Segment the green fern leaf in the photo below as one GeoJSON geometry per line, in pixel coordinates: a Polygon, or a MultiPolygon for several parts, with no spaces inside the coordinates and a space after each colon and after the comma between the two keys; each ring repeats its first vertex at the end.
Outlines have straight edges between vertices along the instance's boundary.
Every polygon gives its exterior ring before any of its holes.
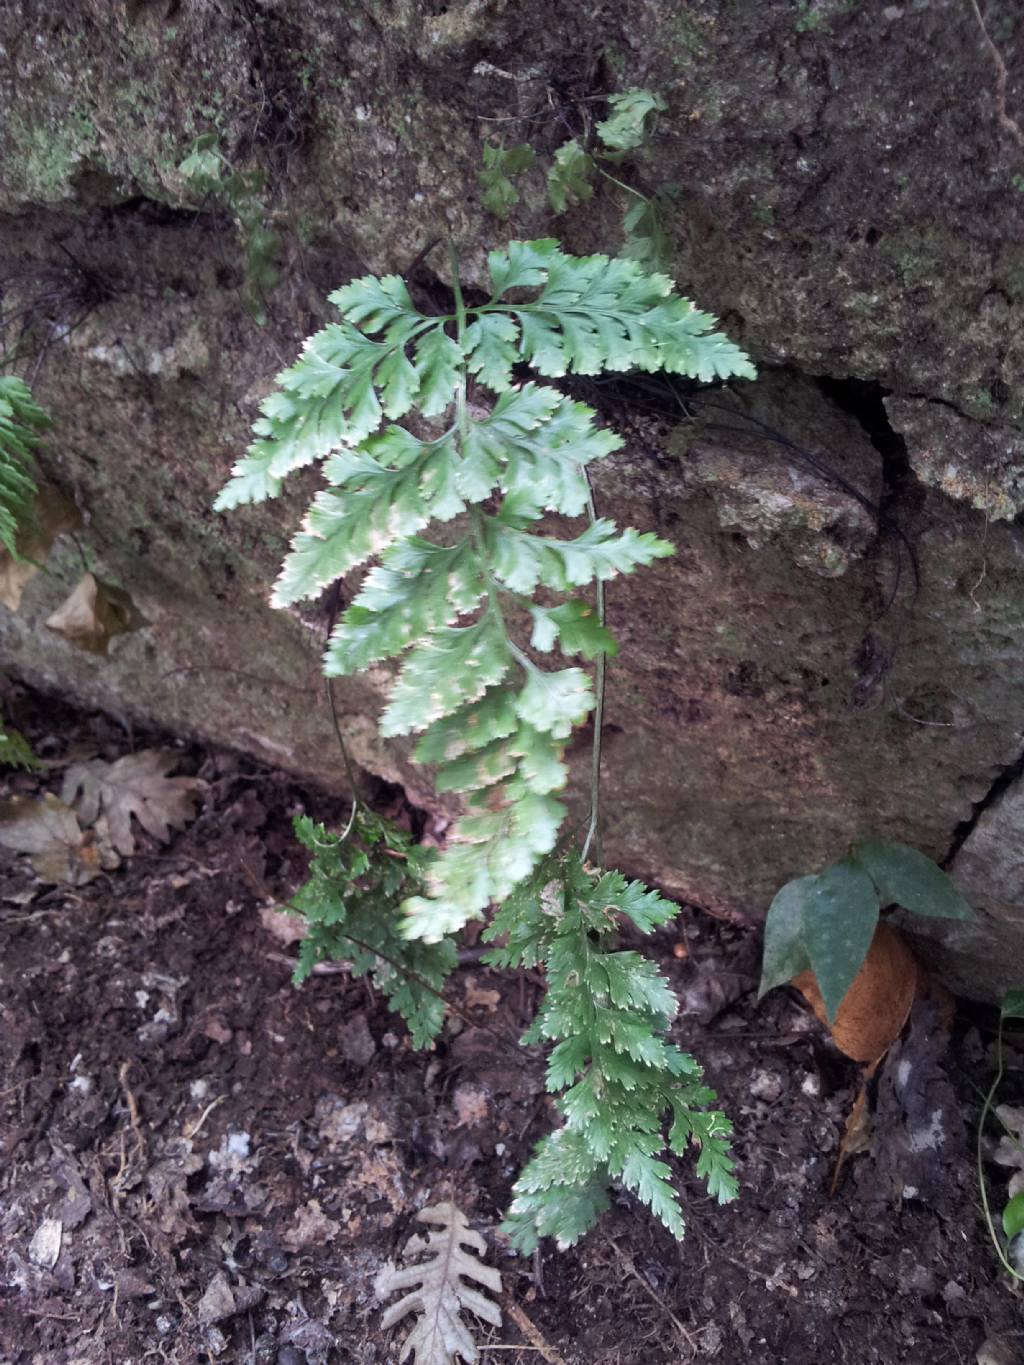
{"type": "Polygon", "coordinates": [[[672,266],[673,256],[673,245],[664,225],[664,210],[659,199],[634,196],[623,215],[623,254],[628,258],[634,260],[646,271],[668,272],[672,266]]]}
{"type": "Polygon", "coordinates": [[[477,375],[483,383],[496,392],[507,390],[512,383],[512,368],[519,358],[517,343],[519,332],[515,322],[506,314],[495,312],[480,315],[466,330],[464,344],[470,372],[477,375]]]}
{"type": "Polygon", "coordinates": [[[564,212],[570,205],[591,199],[594,191],[592,182],[595,169],[593,160],[575,138],[563,144],[556,152],[548,173],[547,184],[549,202],[556,213],[564,212]]]}
{"type": "Polygon", "coordinates": [[[292,899],[288,907],[305,918],[308,934],[302,945],[294,980],[301,983],[320,960],[345,958],[351,961],[353,976],[369,976],[409,1027],[414,1047],[428,1047],[440,1031],[444,1017],[444,1002],[439,993],[458,960],[455,945],[450,939],[433,944],[409,942],[402,937],[397,906],[402,896],[421,889],[430,854],[412,844],[409,836],[388,821],[361,811],[349,840],[344,840],[303,816],[295,821],[296,834],[313,855],[308,879],[292,899]]]}
{"type": "Polygon", "coordinates": [[[511,178],[532,167],[536,154],[528,144],[521,144],[508,148],[485,143],[483,150],[483,167],[478,173],[484,207],[501,219],[506,219],[514,205],[520,200],[520,194],[511,178]]]}
{"type": "Polygon", "coordinates": [[[475,608],[487,589],[479,559],[467,540],[445,548],[413,536],[386,550],[379,565],[370,571],[361,590],[337,626],[325,655],[325,675],[336,676],[358,672],[376,661],[402,653],[410,644],[439,627],[452,624],[458,616],[475,608]]]}
{"type": "Polygon", "coordinates": [[[624,92],[610,95],[607,100],[612,112],[608,119],[598,123],[596,129],[598,137],[605,146],[616,151],[632,150],[642,145],[648,136],[650,122],[654,114],[665,110],[667,106],[662,97],[648,90],[634,89],[624,92]]]}
{"type": "Polygon", "coordinates": [[[498,308],[497,300],[511,288],[541,285],[540,295],[530,303],[511,302],[501,305],[518,318],[522,332],[521,342],[524,355],[541,373],[556,376],[572,370],[585,374],[636,369],[683,374],[708,382],[733,376],[756,377],[748,357],[724,335],[713,331],[717,320],[672,293],[673,283],[667,276],[647,273],[634,261],[603,256],[571,257],[545,241],[518,244],[519,250],[491,253],[488,258],[496,299],[487,308],[498,308]]]}
{"type": "Polygon", "coordinates": [[[47,414],[35,401],[28,385],[15,376],[0,376],[0,545],[14,558],[20,558],[17,549],[18,532],[33,524],[37,486],[33,476],[34,454],[42,442],[42,432],[51,424],[47,414]]]}
{"type": "Polygon", "coordinates": [[[442,627],[433,631],[407,657],[382,717],[380,727],[382,735],[389,737],[426,729],[433,722],[482,697],[487,689],[502,680],[510,670],[512,658],[507,639],[493,615],[488,614],[475,624],[463,627],[442,627]]]}
{"type": "Polygon", "coordinates": [[[565,592],[597,580],[604,581],[674,553],[673,547],[652,533],[640,533],[632,529],[618,534],[613,523],[600,518],[571,542],[529,534],[494,518],[488,528],[495,575],[516,593],[531,593],[540,584],[565,592]]]}
{"type": "Polygon", "coordinates": [[[319,593],[325,586],[401,538],[416,534],[432,519],[447,520],[465,509],[454,483],[456,454],[448,437],[434,443],[416,442],[416,452],[398,469],[383,465],[369,453],[372,446],[334,456],[325,466],[325,474],[337,487],[320,492],[311,506],[303,529],[294,539],[271,598],[274,606],[284,606],[319,593]]]}
{"type": "Polygon", "coordinates": [[[587,507],[589,488],[583,470],[593,461],[605,457],[623,446],[619,436],[594,424],[595,412],[585,405],[559,396],[556,391],[531,384],[503,393],[489,416],[468,424],[458,478],[460,490],[469,501],[483,501],[496,486],[500,491],[528,498],[537,507],[578,517],[587,507]]]}
{"type": "Polygon", "coordinates": [[[533,624],[531,647],[543,652],[551,651],[557,639],[564,654],[580,654],[589,660],[601,656],[614,657],[617,652],[617,643],[609,630],[602,625],[594,608],[590,603],[577,599],[571,599],[555,608],[530,607],[533,624]]]}
{"type": "Polygon", "coordinates": [[[17,730],[5,728],[2,720],[0,720],[0,766],[28,771],[35,771],[40,769],[42,765],[28,742],[17,730]]]}

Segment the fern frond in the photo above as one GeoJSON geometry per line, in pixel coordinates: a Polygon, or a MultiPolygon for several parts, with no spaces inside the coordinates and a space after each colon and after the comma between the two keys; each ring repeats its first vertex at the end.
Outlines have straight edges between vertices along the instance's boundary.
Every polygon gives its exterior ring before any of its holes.
{"type": "Polygon", "coordinates": [[[412,843],[410,837],[389,821],[360,810],[351,837],[342,839],[306,817],[296,818],[295,833],[312,854],[308,878],[287,906],[304,918],[309,932],[302,943],[294,978],[297,984],[307,978],[318,961],[331,958],[351,960],[353,976],[371,975],[374,984],[386,997],[390,1007],[407,1022],[415,1048],[429,1047],[442,1027],[445,1007],[439,992],[458,961],[454,942],[444,939],[432,944],[407,940],[401,934],[398,906],[403,898],[420,890],[433,852],[412,843]]]}
{"type": "Polygon", "coordinates": [[[574,853],[543,867],[505,903],[483,935],[490,941],[507,935],[507,944],[488,953],[490,963],[503,966],[544,964],[549,992],[524,1041],[555,1043],[548,1062],[548,1085],[565,1120],[565,1128],[543,1141],[516,1183],[506,1229],[520,1249],[529,1251],[541,1236],[554,1235],[562,1246],[570,1245],[589,1228],[606,1202],[606,1184],[615,1178],[638,1196],[676,1237],[682,1236],[684,1224],[664,1151],[681,1154],[693,1143],[701,1149],[696,1170],[719,1201],[734,1197],[736,1186],[726,1140],[731,1128],[722,1114],[705,1109],[714,1099],[695,1060],[665,1039],[678,1004],[654,965],[636,953],[611,949],[617,916],[625,914],[642,933],[668,921],[677,908],[637,883],[628,883],[618,873],[592,873],[574,853]],[[667,1139],[663,1128],[668,1117],[672,1121],[667,1139]]]}
{"type": "Polygon", "coordinates": [[[28,771],[35,771],[41,768],[41,764],[29,743],[19,731],[5,728],[2,718],[0,718],[0,766],[28,771]]]}
{"type": "Polygon", "coordinates": [[[37,485],[33,476],[34,453],[41,444],[43,431],[51,424],[46,412],[35,402],[28,384],[14,376],[0,376],[0,545],[15,558],[19,558],[17,547],[18,532],[33,523],[37,485]]]}
{"type": "Polygon", "coordinates": [[[596,132],[602,143],[614,151],[630,151],[641,146],[648,135],[650,121],[655,114],[668,108],[663,98],[652,91],[641,89],[633,89],[628,91],[609,95],[608,102],[611,112],[609,118],[597,124],[596,132]]]}
{"type": "Polygon", "coordinates": [[[512,179],[533,165],[535,158],[534,150],[527,144],[521,144],[508,148],[485,143],[483,150],[483,167],[478,173],[484,207],[501,219],[505,219],[521,197],[512,179]]]}

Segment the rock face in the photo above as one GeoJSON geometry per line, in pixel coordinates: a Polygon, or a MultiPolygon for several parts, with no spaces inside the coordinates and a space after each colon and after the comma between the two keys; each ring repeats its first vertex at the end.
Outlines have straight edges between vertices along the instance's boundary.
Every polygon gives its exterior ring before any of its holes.
{"type": "MultiPolygon", "coordinates": [[[[985,996],[1020,978],[994,961],[1021,960],[1024,891],[1015,872],[1020,796],[1014,775],[1024,742],[1024,561],[1018,517],[1024,507],[1024,152],[1006,121],[1024,105],[1024,20],[1011,0],[990,0],[987,29],[1010,74],[1001,120],[995,67],[971,6],[948,0],[869,8],[837,0],[543,6],[531,0],[348,6],[298,0],[69,0],[57,9],[11,0],[0,15],[2,341],[57,418],[44,474],[77,504],[83,527],[60,540],[14,612],[0,606],[0,658],[13,673],[90,702],[237,746],[336,786],[341,780],[317,668],[327,615],[273,613],[265,595],[316,478],[271,507],[219,517],[209,509],[273,375],[326,315],[325,293],[356,272],[406,270],[440,232],[455,235],[472,282],[488,247],[510,236],[557,234],[572,251],[617,250],[629,196],[604,180],[592,200],[557,218],[545,204],[543,172],[570,131],[582,134],[607,93],[643,85],[667,99],[655,136],[615,173],[662,204],[677,279],[760,363],[762,380],[698,404],[687,422],[620,390],[604,409],[631,445],[597,474],[597,497],[611,515],[676,541],[678,556],[613,589],[610,612],[622,649],[612,671],[605,748],[608,859],[700,903],[761,918],[780,883],[839,855],[849,838],[873,830],[947,857],[984,922],[935,948],[961,987],[985,996]],[[197,200],[178,168],[198,135],[213,132],[233,166],[264,173],[261,198],[278,241],[282,283],[268,296],[262,328],[242,308],[244,243],[229,203],[197,200]],[[140,619],[101,656],[77,649],[44,625],[86,568],[130,596],[140,619]],[[477,175],[485,138],[538,152],[507,225],[482,209],[477,175]]],[[[342,722],[360,763],[433,803],[428,777],[374,736],[383,672],[338,687],[342,722]]],[[[442,252],[419,269],[421,288],[444,288],[442,252]]]]}

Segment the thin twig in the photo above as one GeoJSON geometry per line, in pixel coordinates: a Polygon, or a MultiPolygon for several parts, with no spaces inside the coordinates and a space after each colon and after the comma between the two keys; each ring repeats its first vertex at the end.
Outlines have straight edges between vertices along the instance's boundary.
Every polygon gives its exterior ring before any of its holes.
{"type": "Polygon", "coordinates": [[[1016,120],[1009,115],[1006,104],[1008,73],[1004,59],[990,36],[983,16],[976,0],[969,0],[974,12],[984,40],[996,69],[995,107],[998,120],[1001,126],[1018,144],[1024,151],[1024,131],[1016,120]]]}

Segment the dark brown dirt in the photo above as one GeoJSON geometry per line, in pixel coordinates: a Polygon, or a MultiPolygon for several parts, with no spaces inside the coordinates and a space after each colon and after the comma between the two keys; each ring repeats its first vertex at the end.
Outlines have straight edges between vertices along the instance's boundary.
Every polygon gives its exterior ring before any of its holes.
{"type": "MultiPolygon", "coordinates": [[[[337,820],[338,806],[233,756],[182,749],[182,766],[208,783],[200,816],[165,849],[143,835],[129,863],[80,889],[41,887],[21,860],[10,855],[0,871],[0,1117],[0,1359],[11,1365],[121,1365],[131,1362],[243,1362],[247,1365],[398,1361],[400,1336],[381,1333],[373,1277],[407,1240],[418,1208],[451,1197],[486,1235],[505,1284],[505,1327],[480,1329],[481,1360],[507,1365],[666,1365],[670,1362],[973,1362],[984,1339],[1000,1334],[1024,1358],[1018,1303],[1003,1284],[981,1223],[968,1134],[985,1065],[977,1030],[960,1031],[951,1049],[912,1032],[879,1084],[873,1149],[850,1160],[833,1199],[828,1194],[842,1125],[856,1089],[856,1071],[833,1052],[801,1004],[780,990],[758,1007],[753,990],[758,944],[743,930],[688,911],[653,945],[683,1000],[678,1034],[703,1061],[736,1125],[743,1195],[720,1210],[682,1167],[690,1233],[677,1245],[625,1196],[581,1247],[524,1260],[509,1253],[494,1230],[516,1172],[550,1120],[539,1055],[514,1044],[539,992],[534,979],[488,972],[468,949],[449,990],[471,1025],[456,1015],[434,1053],[412,1053],[402,1027],[365,985],[337,971],[292,988],[289,947],[264,927],[265,887],[284,897],[303,873],[289,818],[303,808],[337,820]],[[29,1246],[45,1218],[63,1224],[60,1255],[48,1269],[29,1246]]],[[[18,717],[51,765],[42,776],[14,776],[7,787],[58,790],[62,764],[77,756],[114,757],[167,739],[127,734],[112,722],[21,696],[18,717]]]]}

